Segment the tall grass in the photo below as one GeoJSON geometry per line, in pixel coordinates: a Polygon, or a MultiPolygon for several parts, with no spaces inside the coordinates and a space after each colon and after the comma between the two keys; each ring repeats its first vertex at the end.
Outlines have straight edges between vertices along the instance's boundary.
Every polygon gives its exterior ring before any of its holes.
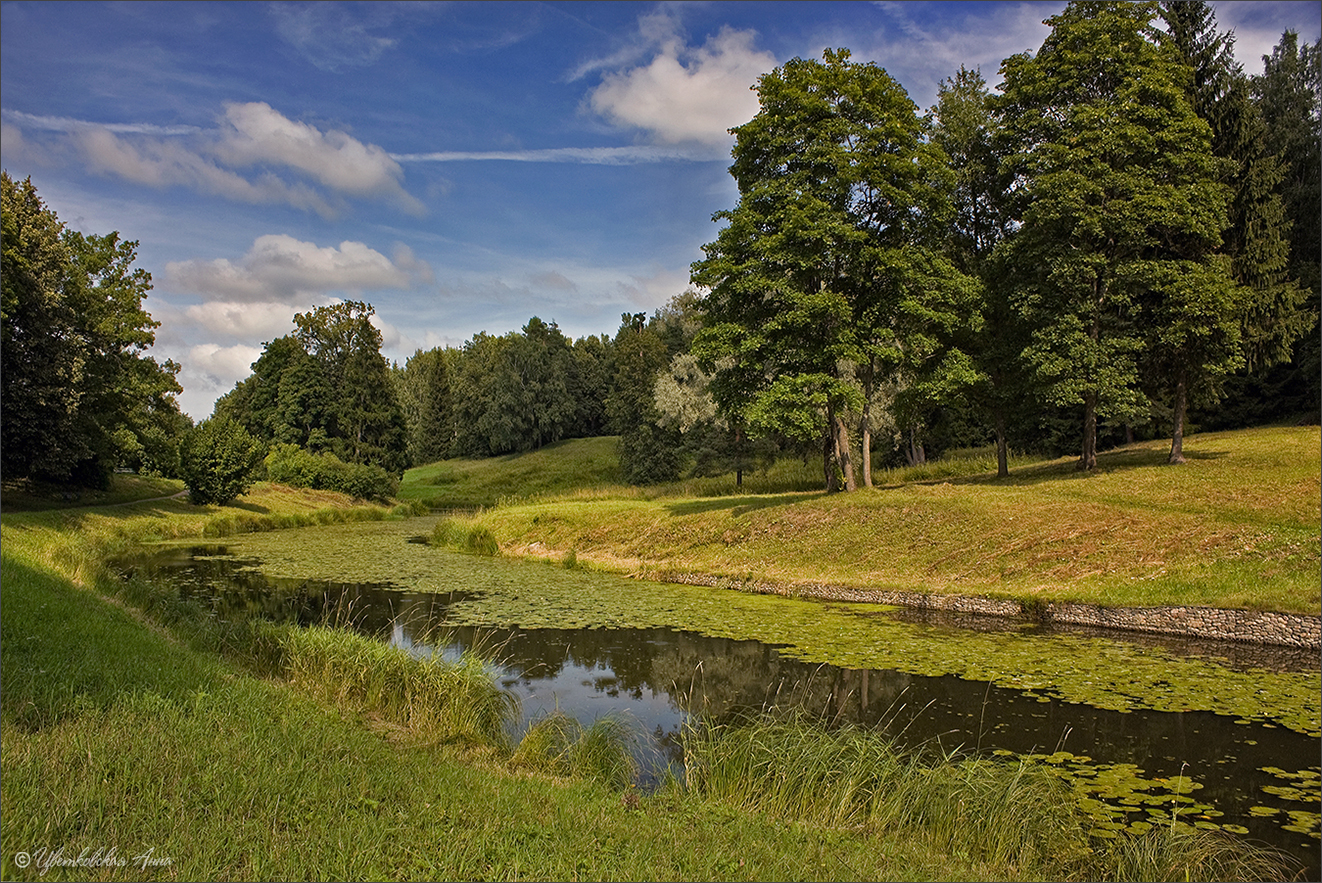
{"type": "Polygon", "coordinates": [[[979,861],[1023,867],[1046,867],[1051,862],[1069,860],[1086,849],[1086,836],[1066,785],[1048,772],[1028,765],[943,756],[930,760],[917,753],[899,750],[885,733],[857,728],[829,731],[804,718],[777,719],[764,714],[729,726],[702,722],[687,728],[685,739],[686,786],[697,793],[753,811],[830,826],[876,831],[901,829],[915,833],[940,849],[961,851],[979,861]]]}
{"type": "Polygon", "coordinates": [[[586,728],[574,718],[557,710],[532,722],[511,755],[511,765],[516,768],[528,769],[563,777],[574,777],[596,781],[615,789],[627,788],[633,783],[638,771],[638,765],[634,755],[635,738],[627,722],[612,716],[599,718],[586,728]]]}
{"type": "Polygon", "coordinates": [[[444,517],[437,522],[428,541],[432,546],[481,555],[492,556],[499,554],[500,548],[490,528],[483,524],[454,517],[444,517]]]}
{"type": "Polygon", "coordinates": [[[436,657],[420,658],[403,649],[345,631],[321,626],[302,628],[262,623],[254,631],[253,657],[291,683],[346,710],[364,713],[433,741],[508,749],[509,728],[517,713],[517,699],[497,684],[483,659],[468,653],[453,662],[436,657]]]}
{"type": "Polygon", "coordinates": [[[1164,880],[1285,880],[1294,864],[1288,857],[1220,832],[1181,826],[1099,841],[1088,835],[1088,822],[1066,783],[1049,769],[1024,760],[1013,761],[947,754],[931,757],[898,748],[887,734],[859,728],[829,730],[801,716],[777,717],[765,713],[728,724],[699,721],[685,726],[685,787],[692,793],[744,810],[796,821],[874,834],[903,832],[937,850],[959,855],[1012,874],[1067,879],[1164,880]]]}

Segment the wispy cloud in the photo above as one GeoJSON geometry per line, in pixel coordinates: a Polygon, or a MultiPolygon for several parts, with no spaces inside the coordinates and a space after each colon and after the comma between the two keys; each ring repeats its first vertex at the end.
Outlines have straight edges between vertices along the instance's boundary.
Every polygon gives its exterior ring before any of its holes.
{"type": "Polygon", "coordinates": [[[383,22],[367,22],[350,13],[356,6],[347,7],[325,2],[303,4],[273,3],[267,7],[275,23],[276,33],[308,62],[319,69],[333,72],[348,67],[362,67],[375,63],[384,52],[397,44],[395,39],[370,32],[390,22],[389,17],[383,22]]]}
{"type": "Polygon", "coordinates": [[[569,163],[607,165],[626,165],[678,161],[704,162],[729,159],[728,151],[701,145],[661,146],[638,145],[625,147],[559,148],[495,151],[448,151],[406,154],[390,154],[391,159],[401,162],[436,162],[503,161],[539,163],[569,163]]]}
{"type": "Polygon", "coordinates": [[[904,84],[918,107],[924,110],[935,103],[939,84],[963,67],[980,70],[990,86],[997,86],[1000,65],[1005,58],[1027,51],[1036,51],[1050,31],[1042,22],[1061,11],[1067,4],[1060,2],[961,4],[962,16],[946,14],[954,5],[878,1],[875,5],[883,14],[880,26],[867,33],[826,33],[815,35],[817,56],[823,48],[851,47],[855,61],[873,61],[904,84]]]}
{"type": "Polygon", "coordinates": [[[425,206],[402,187],[403,171],[382,147],[359,141],[341,130],[325,130],[288,118],[264,102],[226,104],[215,129],[186,126],[162,126],[140,123],[105,123],[5,111],[6,128],[22,140],[24,151],[54,164],[70,149],[96,174],[109,175],[156,188],[183,186],[232,200],[258,204],[286,204],[331,218],[344,212],[346,197],[384,200],[415,216],[425,214],[425,206]],[[25,131],[58,134],[54,143],[38,144],[39,138],[27,138],[25,131]]]}
{"type": "Polygon", "coordinates": [[[68,132],[93,126],[118,134],[140,134],[160,136],[193,135],[204,131],[198,126],[162,126],[142,123],[94,124],[68,117],[44,116],[6,109],[2,112],[4,117],[28,129],[46,131],[68,132]]]}

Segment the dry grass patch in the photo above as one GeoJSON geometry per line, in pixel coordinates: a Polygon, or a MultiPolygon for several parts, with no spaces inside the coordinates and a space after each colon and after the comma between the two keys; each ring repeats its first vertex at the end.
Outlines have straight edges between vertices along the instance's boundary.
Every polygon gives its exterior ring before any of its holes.
{"type": "Polygon", "coordinates": [[[574,549],[579,561],[625,571],[695,571],[720,576],[786,583],[827,582],[851,586],[1051,598],[1137,606],[1186,603],[1318,612],[1319,523],[1322,519],[1322,447],[1317,426],[1196,435],[1189,442],[1190,463],[1180,467],[1164,466],[1165,443],[1145,443],[1102,455],[1095,474],[1075,473],[1072,458],[1021,468],[1005,480],[989,475],[897,485],[829,496],[811,492],[715,497],[597,498],[498,508],[482,515],[504,547],[537,546],[544,553],[574,549]]]}

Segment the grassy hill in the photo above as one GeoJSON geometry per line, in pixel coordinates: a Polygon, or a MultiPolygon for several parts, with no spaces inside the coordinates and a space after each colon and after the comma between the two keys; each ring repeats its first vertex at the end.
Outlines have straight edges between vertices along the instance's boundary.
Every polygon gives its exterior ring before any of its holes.
{"type": "Polygon", "coordinates": [[[1101,454],[1094,473],[1076,473],[1073,459],[1014,463],[1009,478],[997,479],[989,455],[972,453],[917,469],[882,473],[875,488],[830,496],[817,489],[816,466],[791,461],[748,479],[738,493],[730,476],[641,489],[616,484],[612,439],[575,440],[525,455],[482,461],[446,461],[407,473],[401,494],[451,505],[500,505],[473,517],[492,532],[506,554],[565,555],[607,569],[656,575],[679,570],[778,582],[823,581],[857,586],[1125,605],[1191,604],[1317,613],[1322,602],[1319,574],[1322,483],[1322,439],[1317,426],[1267,428],[1195,435],[1186,440],[1187,465],[1165,466],[1168,441],[1145,442],[1101,454]]]}

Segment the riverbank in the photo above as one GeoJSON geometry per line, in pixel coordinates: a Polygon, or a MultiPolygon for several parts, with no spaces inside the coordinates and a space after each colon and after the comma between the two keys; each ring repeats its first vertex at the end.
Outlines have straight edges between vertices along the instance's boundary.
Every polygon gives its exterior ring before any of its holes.
{"type": "MultiPolygon", "coordinates": [[[[1078,814],[1049,776],[1011,764],[887,761],[882,743],[868,743],[868,765],[840,778],[863,789],[805,809],[798,791],[784,795],[743,768],[704,766],[706,780],[643,797],[599,781],[532,772],[498,739],[436,725],[450,689],[439,679],[411,680],[417,672],[442,666],[346,633],[282,631],[222,622],[145,584],[123,582],[102,568],[98,556],[142,539],[179,538],[390,516],[389,511],[282,488],[261,487],[233,507],[194,507],[179,499],[1,516],[5,616],[0,622],[0,735],[2,767],[0,877],[56,879],[288,879],[310,875],[343,879],[916,879],[1280,878],[1284,866],[1235,842],[1186,827],[1090,846],[1078,814]],[[901,784],[909,789],[900,804],[880,800],[901,784]]],[[[843,742],[795,728],[776,736],[812,750],[833,771],[843,742]]],[[[721,762],[735,757],[720,733],[710,733],[706,756],[721,762]]],[[[781,755],[759,730],[750,730],[756,745],[781,755]]],[[[793,784],[814,793],[813,779],[793,784]]]]}
{"type": "Polygon", "coordinates": [[[1095,474],[1077,474],[1070,459],[1019,464],[1006,479],[949,464],[941,478],[896,475],[879,487],[835,496],[806,491],[723,494],[711,483],[638,491],[601,488],[531,501],[513,499],[464,520],[489,531],[505,554],[553,559],[571,556],[579,564],[642,577],[814,597],[864,601],[1097,626],[1317,648],[1321,604],[1322,442],[1318,427],[1277,427],[1191,436],[1185,466],[1163,466],[1164,442],[1141,443],[1101,454],[1095,474]]]}

